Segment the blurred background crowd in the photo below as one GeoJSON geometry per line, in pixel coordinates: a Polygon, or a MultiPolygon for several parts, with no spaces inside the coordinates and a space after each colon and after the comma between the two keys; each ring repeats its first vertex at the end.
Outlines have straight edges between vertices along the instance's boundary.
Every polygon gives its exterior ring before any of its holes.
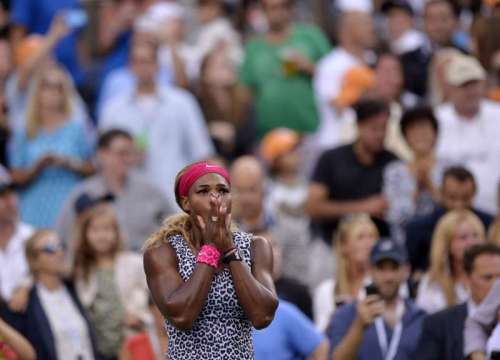
{"type": "MultiPolygon", "coordinates": [[[[173,190],[176,173],[189,163],[207,159],[231,169],[234,219],[240,229],[269,238],[273,246],[275,261],[274,278],[281,305],[272,326],[254,333],[256,359],[346,358],[355,329],[350,327],[355,311],[348,305],[363,304],[367,284],[374,282],[380,289],[396,283],[401,298],[414,304],[412,319],[405,322],[395,359],[459,359],[469,354],[494,357],[500,346],[498,281],[488,317],[471,317],[500,276],[500,220],[498,216],[500,173],[500,0],[1,0],[0,13],[0,357],[54,359],[161,359],[168,344],[161,316],[150,299],[142,267],[141,247],[167,216],[178,213],[173,190]],[[479,341],[477,323],[484,333],[479,341]]],[[[371,359],[377,346],[375,331],[366,330],[353,358],[371,359]]]]}

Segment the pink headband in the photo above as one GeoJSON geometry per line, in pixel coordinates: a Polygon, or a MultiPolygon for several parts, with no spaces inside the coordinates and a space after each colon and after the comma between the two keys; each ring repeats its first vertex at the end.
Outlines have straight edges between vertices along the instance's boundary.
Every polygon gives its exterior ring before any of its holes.
{"type": "Polygon", "coordinates": [[[230,178],[229,174],[226,169],[217,165],[208,164],[204,162],[191,165],[184,173],[181,177],[179,181],[177,190],[180,197],[184,197],[187,196],[190,189],[195,182],[201,177],[207,174],[212,173],[218,174],[224,178],[230,186],[230,178]]]}

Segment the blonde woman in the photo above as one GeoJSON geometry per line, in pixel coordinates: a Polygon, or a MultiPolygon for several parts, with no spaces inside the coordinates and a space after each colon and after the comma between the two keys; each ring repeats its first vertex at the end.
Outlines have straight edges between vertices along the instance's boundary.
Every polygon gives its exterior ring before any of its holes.
{"type": "Polygon", "coordinates": [[[91,150],[85,129],[71,117],[71,99],[74,93],[74,89],[67,73],[55,64],[40,70],[35,79],[30,93],[26,128],[15,135],[10,155],[13,182],[20,187],[20,200],[21,216],[24,221],[40,228],[49,228],[53,226],[66,196],[83,176],[93,173],[93,167],[89,161],[91,150]]]}
{"type": "Polygon", "coordinates": [[[110,359],[117,357],[122,347],[125,336],[136,330],[140,330],[144,324],[151,321],[148,306],[148,291],[140,254],[122,251],[123,242],[118,221],[111,207],[106,205],[98,205],[85,211],[77,225],[76,234],[76,240],[75,263],[73,272],[77,293],[88,313],[92,324],[96,332],[97,344],[97,350],[100,357],[110,359]]]}
{"type": "Polygon", "coordinates": [[[364,285],[366,285],[371,281],[368,277],[370,252],[379,237],[378,231],[375,225],[368,215],[364,214],[358,214],[347,217],[341,221],[337,230],[335,241],[336,272],[334,278],[325,281],[319,285],[313,294],[313,306],[315,323],[318,329],[325,330],[334,311],[337,306],[343,303],[350,302],[364,296],[364,285]]]}
{"type": "Polygon", "coordinates": [[[419,286],[416,302],[419,307],[429,313],[434,313],[447,307],[466,301],[469,295],[466,280],[466,275],[463,265],[463,256],[465,251],[473,245],[485,242],[485,229],[479,218],[472,212],[468,210],[453,210],[443,216],[437,225],[433,235],[430,257],[430,268],[428,272],[423,278],[419,286]]]}
{"type": "Polygon", "coordinates": [[[26,310],[19,320],[19,327],[22,333],[35,349],[37,359],[52,360],[79,359],[91,360],[95,359],[94,343],[92,330],[72,283],[63,280],[66,272],[63,248],[56,234],[48,230],[42,230],[34,233],[25,245],[26,258],[35,281],[34,285],[30,292],[26,310]]]}

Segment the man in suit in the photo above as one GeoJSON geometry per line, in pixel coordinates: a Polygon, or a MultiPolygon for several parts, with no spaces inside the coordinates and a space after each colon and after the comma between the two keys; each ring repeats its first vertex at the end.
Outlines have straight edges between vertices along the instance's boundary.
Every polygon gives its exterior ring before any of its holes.
{"type": "Polygon", "coordinates": [[[405,228],[406,238],[406,245],[412,272],[425,272],[429,265],[429,255],[434,229],[441,218],[447,211],[461,209],[469,209],[477,215],[487,230],[494,217],[489,214],[471,207],[477,190],[476,182],[472,173],[462,166],[453,166],[445,170],[442,180],[441,190],[441,202],[437,208],[430,214],[416,217],[409,221],[405,228]]]}
{"type": "Polygon", "coordinates": [[[468,279],[470,290],[470,299],[465,303],[448,308],[429,316],[424,319],[422,332],[416,358],[420,360],[463,360],[464,342],[463,332],[465,322],[467,315],[477,307],[488,294],[496,279],[500,278],[500,248],[492,244],[476,245],[468,249],[464,257],[464,266],[468,279]]]}

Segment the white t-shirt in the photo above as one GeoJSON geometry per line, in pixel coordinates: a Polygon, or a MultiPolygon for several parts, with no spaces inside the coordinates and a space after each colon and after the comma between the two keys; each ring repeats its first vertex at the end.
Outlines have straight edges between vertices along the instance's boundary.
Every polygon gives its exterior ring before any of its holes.
{"type": "Polygon", "coordinates": [[[340,91],[342,84],[342,80],[345,75],[351,68],[363,65],[362,61],[349,53],[344,49],[339,47],[331,52],[319,61],[317,65],[313,81],[316,100],[320,116],[320,124],[317,133],[317,145],[323,148],[330,148],[339,145],[339,135],[342,125],[354,116],[352,109],[346,109],[341,112],[339,112],[330,105],[331,100],[336,98],[340,91]]]}
{"type": "MultiPolygon", "coordinates": [[[[446,300],[444,292],[441,286],[435,282],[431,282],[428,275],[425,275],[422,279],[419,285],[416,300],[416,305],[425,311],[429,314],[435,313],[444,309],[448,306],[446,300]]],[[[457,304],[465,302],[469,299],[469,293],[467,289],[460,284],[455,284],[455,292],[457,300],[457,304]]]]}
{"type": "MultiPolygon", "coordinates": [[[[313,308],[314,322],[318,330],[325,331],[330,322],[332,316],[336,308],[335,291],[334,293],[335,285],[335,279],[329,279],[324,281],[317,287],[313,290],[313,308]]],[[[357,301],[363,299],[366,295],[364,287],[359,290],[357,301]]],[[[366,278],[363,285],[367,285],[371,283],[371,278],[366,278]]]]}
{"type": "Polygon", "coordinates": [[[483,100],[480,107],[480,111],[474,119],[464,119],[457,113],[452,105],[448,103],[437,107],[436,112],[440,127],[437,148],[438,157],[453,164],[462,164],[474,174],[478,189],[474,204],[482,210],[496,215],[497,209],[497,189],[500,177],[500,106],[488,100],[483,100]]]}
{"type": "Polygon", "coordinates": [[[54,291],[50,291],[38,283],[37,288],[41,303],[48,320],[54,339],[58,359],[71,359],[94,360],[93,351],[87,324],[76,306],[66,288],[62,286],[54,291]]]}
{"type": "Polygon", "coordinates": [[[25,255],[25,243],[29,237],[33,234],[33,228],[29,225],[23,223],[19,223],[15,233],[4,251],[0,250],[0,295],[4,300],[9,301],[17,287],[25,285],[29,280],[29,270],[25,255]]]}

